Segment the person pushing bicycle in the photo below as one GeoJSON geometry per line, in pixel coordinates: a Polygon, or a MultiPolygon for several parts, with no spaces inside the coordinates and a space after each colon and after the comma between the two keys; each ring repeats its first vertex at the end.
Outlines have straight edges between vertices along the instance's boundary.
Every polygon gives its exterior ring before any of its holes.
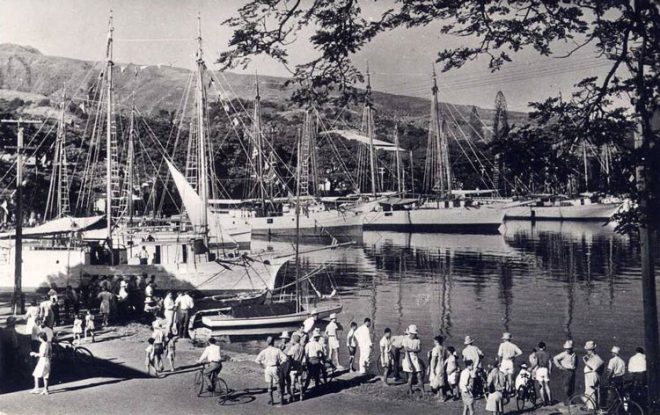
{"type": "Polygon", "coordinates": [[[222,369],[222,364],[221,351],[219,345],[216,344],[216,339],[212,337],[208,341],[208,345],[204,350],[200,358],[197,362],[198,364],[202,364],[206,363],[207,365],[204,370],[204,374],[208,380],[208,384],[207,388],[209,391],[213,391],[215,387],[215,378],[218,376],[222,369]]]}

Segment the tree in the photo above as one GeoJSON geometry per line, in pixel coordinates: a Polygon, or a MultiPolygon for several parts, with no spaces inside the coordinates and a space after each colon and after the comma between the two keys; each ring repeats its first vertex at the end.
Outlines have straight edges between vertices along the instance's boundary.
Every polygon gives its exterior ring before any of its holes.
{"type": "MultiPolygon", "coordinates": [[[[621,110],[639,125],[639,144],[631,159],[637,167],[637,188],[632,196],[638,207],[635,214],[642,246],[642,269],[649,370],[649,400],[655,406],[660,396],[657,314],[651,243],[651,235],[660,218],[660,168],[660,148],[658,141],[658,128],[653,126],[653,117],[658,111],[658,71],[660,20],[656,3],[648,0],[511,0],[507,2],[450,0],[400,0],[372,21],[363,16],[358,0],[317,0],[306,2],[298,0],[252,0],[238,10],[238,16],[225,22],[235,30],[228,50],[222,53],[219,61],[227,67],[247,63],[252,55],[265,54],[289,66],[287,48],[302,36],[303,28],[312,28],[308,41],[318,53],[312,59],[290,68],[293,78],[300,86],[292,96],[296,100],[307,99],[349,101],[361,97],[353,85],[363,77],[351,61],[351,56],[381,32],[403,27],[425,26],[434,21],[442,21],[442,32],[473,39],[477,43],[440,51],[437,59],[444,71],[457,68],[481,56],[486,56],[491,70],[495,71],[513,59],[518,51],[531,48],[543,56],[565,57],[582,48],[590,47],[600,56],[608,59],[612,64],[605,76],[588,78],[579,83],[572,99],[571,127],[577,132],[585,134],[596,124],[605,123],[615,99],[628,99],[629,108],[621,110]],[[575,42],[575,47],[567,53],[560,45],[565,41],[575,42]]],[[[545,115],[549,120],[560,107],[550,102],[545,115]]]]}

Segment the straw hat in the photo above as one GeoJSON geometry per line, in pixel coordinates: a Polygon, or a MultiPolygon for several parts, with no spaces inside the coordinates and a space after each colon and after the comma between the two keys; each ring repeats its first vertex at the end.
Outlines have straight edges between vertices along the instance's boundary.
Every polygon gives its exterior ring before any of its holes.
{"type": "Polygon", "coordinates": [[[572,340],[568,340],[564,343],[563,348],[566,349],[572,349],[573,347],[573,342],[572,340]]]}
{"type": "Polygon", "coordinates": [[[283,331],[280,337],[280,339],[290,339],[290,335],[289,335],[288,331],[283,331]]]}
{"type": "Polygon", "coordinates": [[[527,369],[528,367],[529,366],[525,363],[521,363],[520,366],[522,369],[527,369]]]}
{"type": "Polygon", "coordinates": [[[321,333],[319,328],[315,328],[313,331],[313,333],[312,337],[316,338],[317,337],[321,337],[321,333]]]}
{"type": "Polygon", "coordinates": [[[594,341],[587,341],[584,347],[585,350],[594,350],[596,349],[596,345],[594,341]]]}
{"type": "Polygon", "coordinates": [[[418,333],[418,328],[415,324],[411,324],[408,328],[407,330],[408,334],[412,334],[416,335],[420,333],[418,333]]]}
{"type": "Polygon", "coordinates": [[[616,346],[613,346],[611,350],[611,353],[616,354],[618,355],[620,352],[620,347],[616,346]]]}
{"type": "Polygon", "coordinates": [[[504,332],[502,336],[502,340],[511,340],[512,336],[511,333],[507,332],[504,332]]]}
{"type": "Polygon", "coordinates": [[[472,337],[468,335],[468,336],[465,337],[464,344],[467,345],[471,344],[475,341],[471,338],[472,337]]]}
{"type": "Polygon", "coordinates": [[[331,313],[329,317],[330,320],[333,320],[337,318],[337,317],[336,313],[331,313]]]}

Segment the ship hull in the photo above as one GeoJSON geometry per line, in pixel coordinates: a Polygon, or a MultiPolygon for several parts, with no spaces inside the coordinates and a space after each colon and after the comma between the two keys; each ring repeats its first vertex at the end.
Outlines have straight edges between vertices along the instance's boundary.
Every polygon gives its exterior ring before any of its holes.
{"type": "Polygon", "coordinates": [[[576,221],[589,221],[608,222],[612,216],[619,208],[619,204],[607,204],[596,203],[585,205],[557,206],[518,206],[505,209],[505,220],[533,220],[576,221]]]}
{"type": "MultiPolygon", "coordinates": [[[[187,263],[140,264],[138,258],[132,258],[126,263],[118,265],[91,265],[89,250],[81,248],[63,249],[39,249],[24,245],[23,252],[22,284],[24,292],[35,292],[45,290],[54,285],[60,288],[70,285],[76,288],[93,276],[127,277],[134,276],[155,276],[158,288],[164,290],[172,289],[217,292],[238,292],[271,289],[275,286],[278,271],[289,258],[256,255],[250,259],[237,258],[232,260],[210,261],[196,261],[191,256],[187,263]]],[[[0,255],[0,291],[12,291],[14,286],[14,248],[4,246],[0,255]]]]}
{"type": "Polygon", "coordinates": [[[436,208],[424,207],[416,209],[392,211],[379,211],[366,214],[363,226],[364,230],[403,231],[412,232],[474,233],[498,233],[503,222],[503,211],[498,207],[476,207],[436,208]]]}

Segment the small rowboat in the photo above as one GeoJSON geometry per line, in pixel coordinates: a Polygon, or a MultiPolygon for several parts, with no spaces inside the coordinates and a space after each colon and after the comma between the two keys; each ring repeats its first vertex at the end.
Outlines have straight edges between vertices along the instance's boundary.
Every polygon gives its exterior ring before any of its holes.
{"type": "Polygon", "coordinates": [[[229,293],[198,298],[195,301],[196,308],[205,312],[208,311],[216,311],[224,308],[245,305],[256,305],[264,303],[268,294],[268,290],[262,290],[254,292],[249,292],[237,295],[229,293]]]}
{"type": "MultiPolygon", "coordinates": [[[[212,336],[231,335],[237,335],[273,332],[273,328],[292,327],[299,327],[305,319],[309,317],[309,311],[295,311],[295,302],[275,303],[270,305],[252,306],[243,306],[214,310],[206,310],[197,314],[193,320],[196,327],[208,330],[212,336]]],[[[320,306],[316,308],[319,320],[327,318],[333,313],[339,313],[344,307],[340,304],[320,306]]]]}

